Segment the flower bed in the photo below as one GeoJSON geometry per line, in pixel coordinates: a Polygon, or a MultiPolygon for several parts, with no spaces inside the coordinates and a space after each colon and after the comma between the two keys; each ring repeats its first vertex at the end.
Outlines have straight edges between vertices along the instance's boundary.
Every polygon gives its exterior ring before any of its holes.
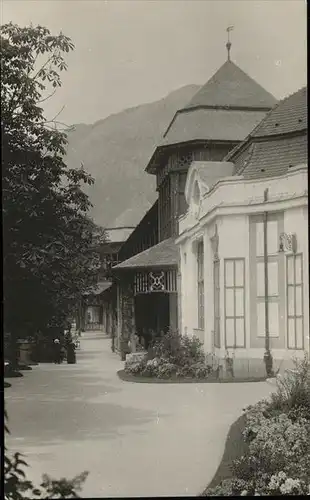
{"type": "MultiPolygon", "coordinates": [[[[217,496],[310,495],[310,365],[306,354],[303,361],[295,361],[295,370],[287,371],[284,376],[277,379],[277,389],[270,399],[261,401],[245,410],[244,422],[242,454],[231,462],[229,474],[215,486],[213,480],[210,487],[203,493],[207,496],[217,496]]],[[[218,478],[222,476],[217,473],[218,478]]]]}
{"type": "Polygon", "coordinates": [[[125,361],[125,373],[136,376],[141,376],[145,378],[156,378],[161,379],[180,378],[184,379],[186,378],[205,379],[211,374],[212,368],[203,362],[195,363],[181,367],[162,358],[154,357],[156,358],[150,359],[144,358],[139,361],[125,361]]]}
{"type": "Polygon", "coordinates": [[[131,374],[124,370],[120,370],[116,373],[120,379],[127,382],[144,383],[240,383],[259,382],[267,380],[265,377],[259,378],[246,378],[222,379],[217,377],[216,373],[211,373],[207,378],[203,378],[183,377],[172,376],[168,378],[162,378],[146,376],[131,374]]]}
{"type": "Polygon", "coordinates": [[[183,336],[176,332],[169,332],[165,335],[151,344],[147,352],[132,353],[126,357],[124,369],[119,371],[118,375],[122,380],[136,382],[153,382],[157,383],[162,381],[173,382],[239,382],[255,382],[265,380],[265,377],[258,378],[256,377],[251,378],[225,377],[221,376],[216,358],[211,356],[207,357],[203,350],[203,346],[200,340],[196,337],[191,337],[183,336]]]}
{"type": "Polygon", "coordinates": [[[195,337],[185,337],[176,332],[169,332],[165,335],[151,344],[148,351],[145,356],[140,356],[138,360],[134,357],[126,360],[124,371],[127,375],[138,376],[145,378],[168,379],[193,379],[197,380],[206,379],[213,371],[212,367],[206,361],[206,357],[202,347],[202,343],[195,337]]]}

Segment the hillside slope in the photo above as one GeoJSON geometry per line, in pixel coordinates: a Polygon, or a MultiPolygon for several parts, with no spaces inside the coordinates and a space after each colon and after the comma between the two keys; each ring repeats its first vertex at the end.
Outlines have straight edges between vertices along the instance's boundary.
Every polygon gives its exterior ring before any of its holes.
{"type": "Polygon", "coordinates": [[[107,227],[112,227],[116,219],[126,219],[126,225],[136,225],[157,197],[155,177],[143,172],[156,146],[177,110],[187,104],[200,87],[193,85],[189,85],[171,93],[162,100],[128,109],[90,125],[80,124],[75,126],[75,130],[69,133],[69,141],[67,153],[67,162],[69,166],[79,166],[82,162],[85,168],[95,179],[94,186],[86,188],[93,204],[92,215],[97,223],[107,227]]]}

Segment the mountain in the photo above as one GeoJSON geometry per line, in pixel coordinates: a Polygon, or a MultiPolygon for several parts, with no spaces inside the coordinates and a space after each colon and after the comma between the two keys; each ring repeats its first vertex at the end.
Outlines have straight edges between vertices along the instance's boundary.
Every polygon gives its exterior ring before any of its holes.
{"type": "Polygon", "coordinates": [[[200,87],[196,85],[188,85],[171,93],[166,97],[158,101],[127,109],[119,113],[110,116],[91,125],[81,124],[76,125],[74,130],[68,134],[67,163],[69,167],[78,166],[83,163],[85,168],[95,179],[95,185],[85,188],[93,205],[91,214],[96,222],[105,227],[111,227],[115,224],[136,225],[157,197],[155,176],[147,174],[144,170],[155,149],[176,111],[188,103],[200,87]]]}

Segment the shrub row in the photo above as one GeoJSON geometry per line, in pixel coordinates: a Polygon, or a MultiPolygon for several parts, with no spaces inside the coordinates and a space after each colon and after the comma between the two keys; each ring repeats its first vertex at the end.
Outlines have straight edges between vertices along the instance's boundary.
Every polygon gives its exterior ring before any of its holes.
{"type": "Polygon", "coordinates": [[[176,377],[202,379],[206,378],[212,371],[211,367],[202,362],[195,363],[191,365],[186,365],[181,367],[164,359],[156,357],[150,360],[146,358],[137,361],[125,361],[125,372],[135,375],[138,375],[146,377],[165,378],[167,379],[176,377]]]}

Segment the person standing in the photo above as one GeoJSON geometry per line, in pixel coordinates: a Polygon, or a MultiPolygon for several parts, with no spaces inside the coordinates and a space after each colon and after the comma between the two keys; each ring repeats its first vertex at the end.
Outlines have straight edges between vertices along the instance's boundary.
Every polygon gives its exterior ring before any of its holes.
{"type": "Polygon", "coordinates": [[[54,341],[54,363],[56,364],[60,364],[62,360],[61,357],[61,346],[60,341],[57,337],[54,341]]]}
{"type": "Polygon", "coordinates": [[[75,364],[76,362],[75,345],[73,341],[70,341],[67,345],[67,363],[70,364],[75,364]]]}
{"type": "Polygon", "coordinates": [[[72,340],[72,335],[70,330],[68,329],[67,328],[64,332],[64,339],[65,347],[67,347],[67,346],[72,340]]]}

